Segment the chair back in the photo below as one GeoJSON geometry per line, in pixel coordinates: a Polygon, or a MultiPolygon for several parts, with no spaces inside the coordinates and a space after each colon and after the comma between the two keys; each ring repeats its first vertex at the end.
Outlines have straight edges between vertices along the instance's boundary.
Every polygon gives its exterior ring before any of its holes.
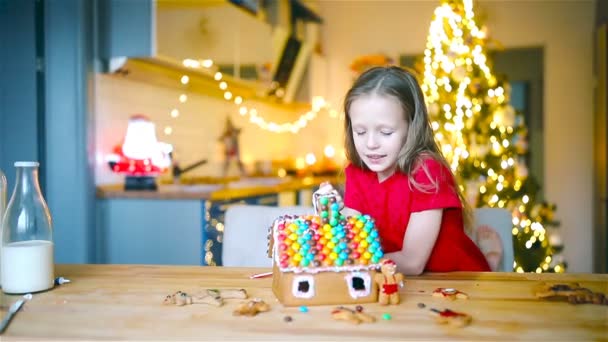
{"type": "Polygon", "coordinates": [[[486,257],[493,271],[513,272],[514,253],[512,229],[513,228],[511,212],[506,209],[500,208],[476,208],[474,211],[475,223],[472,235],[473,240],[479,247],[486,257]]]}
{"type": "Polygon", "coordinates": [[[283,215],[296,215],[313,214],[315,210],[311,207],[301,206],[285,206],[279,207],[273,206],[251,205],[239,205],[241,204],[228,207],[225,213],[225,217],[222,250],[222,266],[245,267],[272,267],[272,260],[267,256],[268,239],[268,231],[275,219],[283,215]]]}

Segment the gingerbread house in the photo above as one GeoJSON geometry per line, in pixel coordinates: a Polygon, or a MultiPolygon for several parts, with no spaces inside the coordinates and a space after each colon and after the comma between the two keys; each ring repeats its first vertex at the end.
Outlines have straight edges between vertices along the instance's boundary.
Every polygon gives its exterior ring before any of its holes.
{"type": "Polygon", "coordinates": [[[300,216],[284,215],[275,220],[269,230],[269,257],[273,258],[273,292],[284,306],[349,304],[376,302],[378,297],[378,288],[373,278],[379,268],[383,254],[374,220],[367,215],[360,215],[349,217],[342,216],[333,197],[321,197],[318,203],[313,200],[317,214],[300,216]]]}

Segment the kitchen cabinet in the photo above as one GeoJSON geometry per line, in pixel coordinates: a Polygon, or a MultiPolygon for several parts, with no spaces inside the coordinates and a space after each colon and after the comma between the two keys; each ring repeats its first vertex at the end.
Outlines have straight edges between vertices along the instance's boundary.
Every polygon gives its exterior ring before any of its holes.
{"type": "Polygon", "coordinates": [[[322,181],[330,181],[334,184],[341,184],[337,178],[306,178],[289,180],[273,186],[257,186],[234,188],[227,188],[216,185],[159,186],[159,191],[124,191],[122,185],[106,186],[97,187],[97,222],[95,259],[97,263],[118,264],[208,265],[222,265],[221,254],[224,225],[224,215],[229,205],[244,204],[276,206],[310,205],[312,193],[322,181]]]}

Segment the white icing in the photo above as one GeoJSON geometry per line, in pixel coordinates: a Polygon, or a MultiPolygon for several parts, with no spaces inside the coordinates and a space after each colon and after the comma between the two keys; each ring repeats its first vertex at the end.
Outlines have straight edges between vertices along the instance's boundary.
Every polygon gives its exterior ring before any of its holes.
{"type": "Polygon", "coordinates": [[[345,278],[349,292],[349,293],[352,298],[365,297],[369,296],[371,289],[371,277],[369,273],[365,272],[366,273],[357,272],[353,272],[346,275],[345,278]],[[357,290],[352,287],[352,280],[355,276],[363,279],[364,283],[364,290],[357,290]]]}
{"type": "Polygon", "coordinates": [[[315,292],[315,288],[314,277],[311,275],[298,275],[294,276],[292,286],[292,295],[296,298],[304,298],[308,299],[314,297],[315,292]],[[309,288],[307,292],[302,292],[298,290],[299,284],[301,282],[308,282],[309,288]]]}

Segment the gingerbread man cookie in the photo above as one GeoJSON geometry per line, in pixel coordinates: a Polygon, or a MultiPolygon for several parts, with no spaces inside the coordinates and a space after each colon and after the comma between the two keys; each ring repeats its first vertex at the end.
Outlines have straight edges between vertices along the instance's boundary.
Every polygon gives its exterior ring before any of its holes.
{"type": "Polygon", "coordinates": [[[340,320],[344,320],[352,324],[369,323],[375,322],[375,318],[368,314],[361,312],[363,311],[349,309],[345,307],[341,306],[335,308],[331,313],[333,319],[340,320]]]}
{"type": "Polygon", "coordinates": [[[453,311],[448,309],[442,310],[434,309],[430,309],[438,315],[435,316],[437,323],[442,324],[447,324],[451,326],[458,327],[463,327],[469,325],[472,321],[472,317],[466,313],[458,312],[453,311]]]}
{"type": "Polygon", "coordinates": [[[247,291],[244,289],[207,289],[206,292],[209,296],[220,297],[223,299],[229,299],[233,298],[242,299],[246,299],[248,296],[247,291]]]}
{"type": "Polygon", "coordinates": [[[173,304],[177,306],[181,306],[193,304],[207,304],[217,306],[222,306],[224,303],[224,299],[236,298],[243,299],[247,298],[247,293],[245,289],[207,289],[201,293],[193,295],[181,291],[177,291],[174,293],[165,297],[163,304],[173,304]]]}
{"type": "Polygon", "coordinates": [[[376,283],[378,283],[380,290],[378,300],[380,305],[395,304],[400,304],[399,287],[403,285],[404,275],[396,272],[396,266],[395,262],[389,259],[385,259],[381,265],[381,274],[376,274],[374,279],[376,283]]]}
{"type": "Polygon", "coordinates": [[[433,291],[432,297],[440,297],[445,298],[450,300],[461,299],[468,299],[469,296],[465,293],[460,291],[453,288],[438,288],[433,291]]]}
{"type": "Polygon", "coordinates": [[[233,316],[254,316],[261,312],[266,312],[270,310],[270,306],[262,300],[258,298],[249,301],[241,304],[233,311],[233,316]]]}
{"type": "Polygon", "coordinates": [[[178,306],[181,306],[195,304],[207,304],[217,306],[223,305],[223,301],[221,297],[217,296],[210,295],[198,296],[193,296],[181,291],[176,291],[175,293],[166,296],[163,302],[164,305],[171,304],[178,306]]]}
{"type": "Polygon", "coordinates": [[[602,293],[594,292],[587,288],[581,287],[578,283],[562,284],[554,284],[552,285],[544,283],[540,283],[534,290],[535,296],[542,299],[547,298],[565,299],[572,304],[585,304],[587,303],[603,305],[608,305],[608,298],[602,293]]]}

